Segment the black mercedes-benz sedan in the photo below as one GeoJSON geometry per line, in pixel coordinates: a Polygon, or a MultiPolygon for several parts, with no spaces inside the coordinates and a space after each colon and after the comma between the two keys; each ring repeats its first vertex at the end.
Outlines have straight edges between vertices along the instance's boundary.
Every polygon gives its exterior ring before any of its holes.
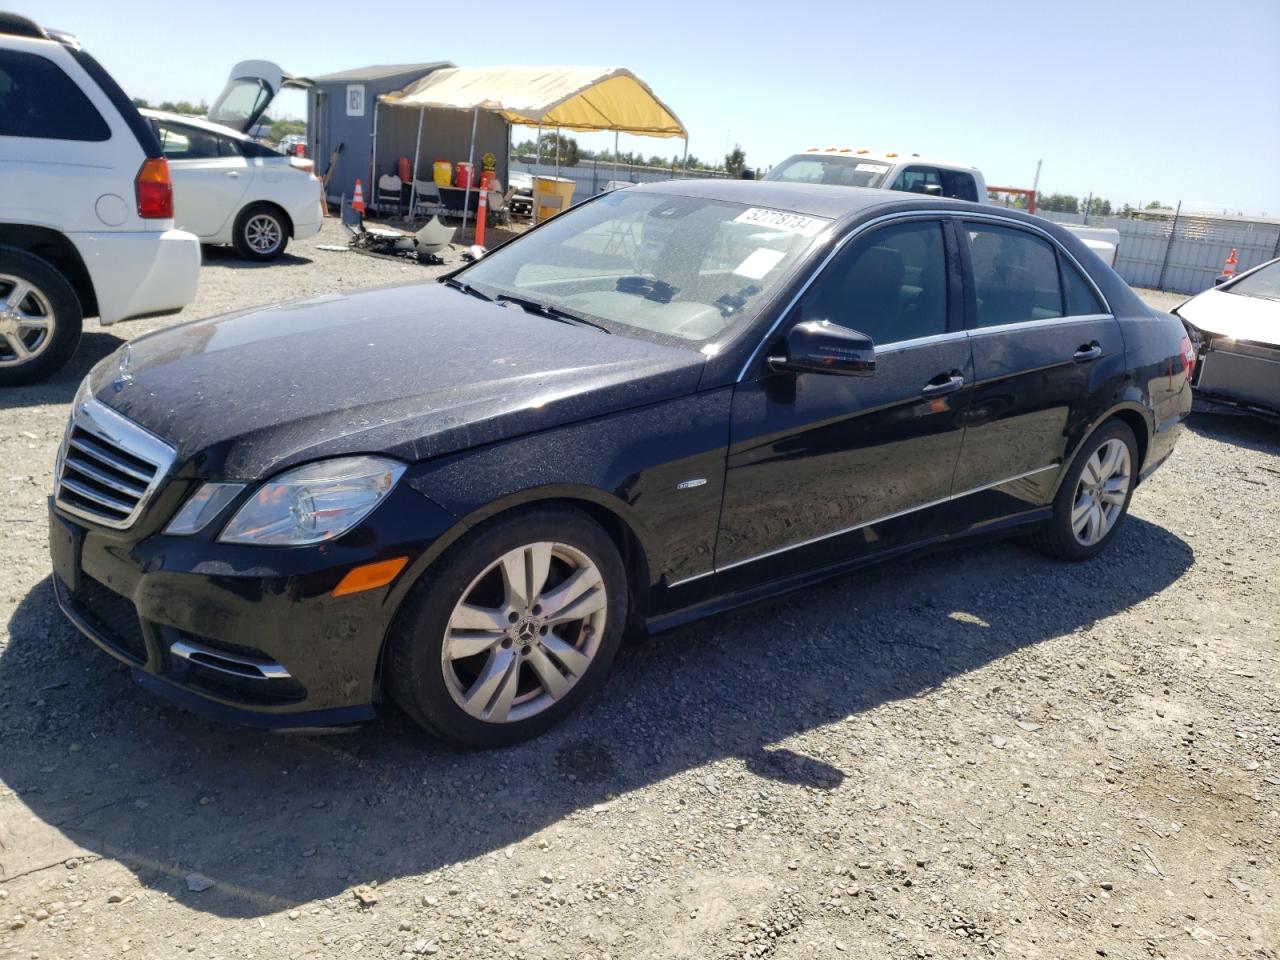
{"type": "Polygon", "coordinates": [[[431,732],[470,745],[498,745],[540,733],[598,688],[626,631],[666,628],[861,565],[969,537],[1019,534],[1063,560],[1088,560],[1114,539],[1136,485],[1169,456],[1190,403],[1191,347],[1177,318],[1150,310],[1071,234],[1046,221],[980,204],[844,187],[687,180],[619,190],[580,205],[442,280],[303,300],[186,324],[135,340],[96,366],[80,388],[58,460],[49,532],[58,604],[83,633],[130,667],[138,684],[189,708],[258,727],[309,727],[365,721],[387,695],[431,732]]]}

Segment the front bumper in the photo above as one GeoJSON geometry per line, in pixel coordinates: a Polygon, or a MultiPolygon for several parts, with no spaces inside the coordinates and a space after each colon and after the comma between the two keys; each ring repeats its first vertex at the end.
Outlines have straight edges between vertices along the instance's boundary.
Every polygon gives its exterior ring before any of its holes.
{"type": "MultiPolygon", "coordinates": [[[[169,517],[144,517],[137,526],[147,533],[107,530],[63,515],[49,502],[49,534],[58,605],[78,629],[103,650],[131,667],[134,681],[184,707],[223,720],[264,728],[300,728],[351,724],[372,718],[378,698],[378,666],[383,640],[401,600],[429,557],[432,543],[456,521],[441,508],[407,487],[400,487],[358,528],[333,542],[298,548],[268,548],[221,544],[209,537],[170,537],[157,531],[169,517]],[[331,590],[352,566],[405,555],[411,562],[391,585],[335,598],[331,590]]],[[[158,500],[181,501],[182,492],[158,500]]]]}
{"type": "Polygon", "coordinates": [[[1205,334],[1198,334],[1202,338],[1193,385],[1200,408],[1212,411],[1214,405],[1225,406],[1236,411],[1272,419],[1280,418],[1280,346],[1219,337],[1204,338],[1205,334]]]}

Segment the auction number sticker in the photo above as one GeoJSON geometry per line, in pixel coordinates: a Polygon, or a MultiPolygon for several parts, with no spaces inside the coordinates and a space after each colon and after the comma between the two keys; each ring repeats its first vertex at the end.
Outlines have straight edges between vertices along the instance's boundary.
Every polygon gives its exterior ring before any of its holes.
{"type": "Polygon", "coordinates": [[[830,223],[828,219],[801,215],[789,212],[762,208],[749,208],[737,217],[734,222],[769,228],[807,237],[814,236],[830,223]]]}

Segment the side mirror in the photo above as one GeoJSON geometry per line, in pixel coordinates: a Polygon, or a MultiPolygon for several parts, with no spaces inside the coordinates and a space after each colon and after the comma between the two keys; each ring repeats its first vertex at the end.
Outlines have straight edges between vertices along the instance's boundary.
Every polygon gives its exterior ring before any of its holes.
{"type": "Polygon", "coordinates": [[[1233,276],[1224,274],[1216,277],[1213,282],[1215,287],[1220,286],[1233,278],[1233,276]]]}
{"type": "Polygon", "coordinates": [[[871,338],[859,332],[825,321],[808,321],[795,325],[786,337],[786,356],[771,356],[767,361],[774,370],[866,377],[873,374],[875,369],[875,347],[871,338]]]}

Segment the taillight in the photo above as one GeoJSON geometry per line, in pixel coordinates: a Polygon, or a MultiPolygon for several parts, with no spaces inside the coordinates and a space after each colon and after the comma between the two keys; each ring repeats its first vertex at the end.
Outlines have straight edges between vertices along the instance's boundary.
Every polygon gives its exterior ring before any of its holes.
{"type": "Polygon", "coordinates": [[[174,215],[172,185],[167,160],[162,158],[146,158],[135,179],[135,187],[138,215],[145,219],[172,219],[174,215]]]}
{"type": "Polygon", "coordinates": [[[1190,382],[1194,373],[1196,362],[1196,354],[1195,349],[1189,336],[1183,336],[1180,346],[1180,353],[1187,380],[1190,382]]]}

